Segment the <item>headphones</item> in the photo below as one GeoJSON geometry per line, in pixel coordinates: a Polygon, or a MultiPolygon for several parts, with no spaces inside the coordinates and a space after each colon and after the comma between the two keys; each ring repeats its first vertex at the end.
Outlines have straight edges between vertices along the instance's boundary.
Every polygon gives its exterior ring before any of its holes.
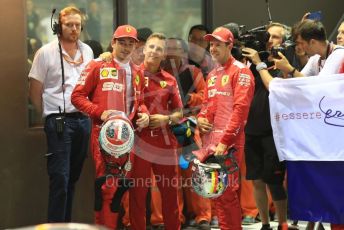
{"type": "Polygon", "coordinates": [[[59,18],[58,22],[54,21],[52,28],[53,34],[56,35],[62,35],[62,25],[60,21],[60,15],[59,13],[59,18]]]}
{"type": "MultiPolygon", "coordinates": [[[[62,28],[61,17],[61,13],[59,13],[58,20],[58,22],[55,21],[55,19],[53,23],[53,17],[56,11],[55,7],[52,11],[51,20],[51,28],[53,32],[54,35],[62,35],[62,28]]],[[[81,25],[81,31],[83,31],[83,25],[81,25]]],[[[82,18],[82,15],[81,16],[82,18]]]]}
{"type": "Polygon", "coordinates": [[[52,11],[51,20],[51,28],[53,32],[54,35],[61,35],[62,33],[62,28],[60,22],[60,13],[59,16],[59,20],[58,24],[55,20],[53,24],[53,17],[56,11],[55,7],[52,11]]]}

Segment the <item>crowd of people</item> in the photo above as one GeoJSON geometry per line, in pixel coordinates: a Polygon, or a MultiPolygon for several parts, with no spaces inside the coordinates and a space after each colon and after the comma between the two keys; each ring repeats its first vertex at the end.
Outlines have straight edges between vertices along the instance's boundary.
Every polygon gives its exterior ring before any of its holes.
{"type": "MultiPolygon", "coordinates": [[[[53,27],[58,38],[39,49],[34,57],[29,75],[31,102],[44,119],[44,127],[48,148],[46,156],[49,179],[49,191],[48,222],[71,222],[74,189],[90,146],[95,168],[95,223],[113,229],[125,229],[144,230],[149,222],[153,229],[176,230],[188,225],[201,229],[216,227],[223,229],[242,229],[242,224],[262,223],[261,230],[269,230],[272,214],[276,213],[279,229],[297,228],[297,223],[293,226],[287,223],[287,197],[285,180],[286,172],[285,162],[279,161],[271,126],[269,107],[269,84],[275,78],[286,78],[344,73],[344,21],[339,28],[336,45],[327,40],[326,31],[321,22],[304,18],[291,29],[285,25],[275,22],[264,27],[268,35],[264,45],[265,56],[259,55],[261,51],[241,43],[235,23],[219,27],[211,32],[203,25],[196,25],[190,28],[187,42],[180,38],[169,37],[146,28],[137,29],[130,25],[122,25],[117,27],[112,37],[108,52],[98,56],[102,49],[97,51],[80,40],[80,34],[85,24],[83,14],[77,7],[65,7],[59,14],[58,23],[53,27]],[[193,148],[212,149],[215,156],[225,155],[233,146],[236,150],[233,156],[241,169],[230,175],[230,184],[221,196],[210,200],[196,193],[188,182],[192,177],[192,164],[184,170],[178,166],[179,155],[189,154],[193,148]],[[124,157],[107,157],[99,143],[100,131],[103,123],[116,112],[120,112],[132,122],[135,132],[135,147],[124,157]],[[281,53],[273,54],[271,50],[281,45],[292,36],[295,45],[292,59],[281,53]],[[125,192],[118,196],[124,179],[130,179],[135,183],[125,192]],[[119,203],[123,209],[114,209],[115,202],[119,203]],[[150,211],[150,220],[146,216],[148,206],[150,211]],[[190,127],[190,118],[195,122],[194,127],[190,127]]],[[[344,223],[332,224],[332,229],[344,229],[344,223]]],[[[198,157],[201,162],[209,156],[198,157]]]]}

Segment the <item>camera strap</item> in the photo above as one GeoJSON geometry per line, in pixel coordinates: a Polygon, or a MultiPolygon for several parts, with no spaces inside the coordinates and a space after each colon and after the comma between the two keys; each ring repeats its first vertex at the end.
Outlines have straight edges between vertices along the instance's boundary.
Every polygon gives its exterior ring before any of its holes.
{"type": "MultiPolygon", "coordinates": [[[[64,67],[63,59],[62,48],[59,38],[58,41],[59,50],[60,58],[61,67],[62,79],[62,86],[63,102],[63,115],[65,115],[65,86],[64,88],[65,84],[65,80],[64,67]]],[[[61,109],[59,105],[59,111],[61,115],[61,109]]]]}

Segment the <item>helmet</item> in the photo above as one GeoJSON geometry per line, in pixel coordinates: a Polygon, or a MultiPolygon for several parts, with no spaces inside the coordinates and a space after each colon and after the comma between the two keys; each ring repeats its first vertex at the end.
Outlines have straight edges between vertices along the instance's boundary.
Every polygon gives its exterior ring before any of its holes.
{"type": "Polygon", "coordinates": [[[195,192],[199,195],[206,198],[214,198],[218,197],[223,194],[226,189],[228,185],[228,179],[226,171],[222,169],[220,165],[215,163],[201,163],[199,160],[195,159],[194,164],[192,168],[192,185],[195,192]]]}
{"type": "Polygon", "coordinates": [[[134,130],[132,125],[129,119],[123,113],[119,112],[110,116],[102,125],[99,136],[99,141],[101,150],[106,153],[117,158],[122,156],[125,154],[130,152],[133,147],[134,141],[134,130]]]}
{"type": "Polygon", "coordinates": [[[231,174],[238,170],[238,166],[233,154],[235,150],[233,147],[226,155],[218,156],[211,155],[204,163],[200,162],[198,159],[194,159],[194,163],[192,167],[192,186],[195,192],[199,195],[206,198],[216,198],[220,196],[224,193],[227,188],[229,184],[228,178],[228,174],[231,174]]]}

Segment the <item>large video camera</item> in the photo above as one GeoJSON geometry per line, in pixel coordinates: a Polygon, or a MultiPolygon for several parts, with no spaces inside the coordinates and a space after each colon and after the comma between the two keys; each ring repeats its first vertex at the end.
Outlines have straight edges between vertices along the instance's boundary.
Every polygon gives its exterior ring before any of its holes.
{"type": "MultiPolygon", "coordinates": [[[[260,59],[265,62],[266,62],[270,54],[275,58],[280,58],[278,54],[278,52],[280,52],[290,60],[293,58],[295,45],[293,41],[291,41],[288,37],[280,46],[276,47],[272,47],[271,51],[266,50],[266,47],[270,37],[270,35],[267,31],[265,26],[260,26],[247,31],[241,32],[241,33],[238,39],[240,42],[242,46],[254,49],[255,50],[259,53],[260,59]]],[[[246,26],[241,26],[242,29],[246,26]]]]}
{"type": "Polygon", "coordinates": [[[266,45],[269,40],[270,36],[266,29],[266,26],[261,26],[245,31],[243,31],[245,27],[246,26],[241,26],[240,28],[241,32],[238,38],[239,41],[242,47],[246,47],[251,48],[257,51],[262,61],[266,61],[270,53],[266,50],[266,45]]]}
{"type": "MultiPolygon", "coordinates": [[[[250,30],[246,31],[241,31],[240,35],[238,39],[241,43],[243,46],[254,49],[259,52],[262,51],[266,51],[266,45],[269,40],[270,36],[266,29],[266,26],[259,26],[261,27],[254,28],[250,30]]],[[[245,28],[241,25],[241,29],[245,28]]]]}

